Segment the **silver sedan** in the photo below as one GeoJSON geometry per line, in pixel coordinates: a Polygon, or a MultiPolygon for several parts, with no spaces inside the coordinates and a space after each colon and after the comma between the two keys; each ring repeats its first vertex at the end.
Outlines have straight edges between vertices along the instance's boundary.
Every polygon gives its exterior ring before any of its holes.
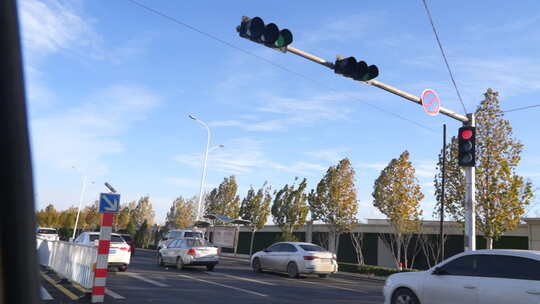
{"type": "Polygon", "coordinates": [[[165,248],[160,249],[158,253],[158,258],[157,262],[159,266],[170,265],[175,265],[178,269],[182,269],[186,266],[206,266],[207,270],[212,271],[219,262],[219,248],[213,246],[204,239],[194,238],[186,238],[182,239],[178,239],[173,241],[165,248]]]}
{"type": "Polygon", "coordinates": [[[336,260],[336,256],[332,253],[315,244],[300,242],[281,242],[273,245],[265,249],[254,254],[251,259],[251,263],[252,267],[255,272],[261,272],[265,270],[269,270],[279,272],[285,272],[291,277],[296,278],[303,274],[317,274],[321,277],[327,277],[329,274],[338,272],[338,266],[336,260]]]}

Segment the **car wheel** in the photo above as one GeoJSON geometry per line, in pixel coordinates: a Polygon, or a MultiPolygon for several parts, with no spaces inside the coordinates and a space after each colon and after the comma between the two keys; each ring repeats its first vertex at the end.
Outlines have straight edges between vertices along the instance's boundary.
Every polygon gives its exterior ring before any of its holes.
{"type": "Polygon", "coordinates": [[[125,272],[128,268],[128,266],[126,265],[122,266],[120,266],[118,267],[118,271],[123,272],[125,272]]]}
{"type": "Polygon", "coordinates": [[[178,257],[176,263],[176,268],[180,270],[184,269],[184,265],[183,261],[181,257],[178,257]]]}
{"type": "Polygon", "coordinates": [[[206,265],[207,272],[208,271],[213,271],[215,267],[215,265],[213,264],[209,265],[206,265]]]}
{"type": "Polygon", "coordinates": [[[162,257],[161,254],[158,254],[157,261],[158,266],[164,266],[164,262],[162,257]]]}
{"type": "Polygon", "coordinates": [[[260,260],[259,258],[255,258],[252,263],[252,268],[254,272],[261,273],[263,272],[262,269],[261,265],[260,260]]]}
{"type": "Polygon", "coordinates": [[[321,278],[328,278],[329,274],[318,274],[318,277],[321,278]]]}
{"type": "Polygon", "coordinates": [[[420,302],[416,296],[410,289],[405,288],[401,288],[396,291],[393,294],[391,303],[394,304],[420,304],[420,302]]]}
{"type": "Polygon", "coordinates": [[[294,278],[298,278],[299,276],[297,265],[293,262],[290,262],[287,266],[287,272],[289,276],[289,277],[294,278]]]}

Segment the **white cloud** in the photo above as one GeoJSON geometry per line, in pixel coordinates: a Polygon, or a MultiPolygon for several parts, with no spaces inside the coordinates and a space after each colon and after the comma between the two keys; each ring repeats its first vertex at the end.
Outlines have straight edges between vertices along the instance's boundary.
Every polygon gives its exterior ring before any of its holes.
{"type": "Polygon", "coordinates": [[[286,129],[286,123],[281,120],[269,120],[265,121],[253,122],[252,119],[247,119],[243,120],[235,120],[215,121],[210,123],[211,126],[222,127],[239,127],[247,131],[278,131],[286,129]]]}
{"type": "Polygon", "coordinates": [[[427,178],[429,179],[434,177],[436,172],[436,164],[434,161],[424,160],[417,160],[419,161],[414,161],[415,173],[417,177],[423,178],[427,178]]]}
{"type": "Polygon", "coordinates": [[[372,12],[359,15],[339,16],[341,17],[323,20],[318,27],[314,27],[309,31],[298,32],[299,37],[298,41],[302,41],[303,44],[311,44],[332,41],[347,41],[364,38],[371,34],[374,28],[379,27],[385,19],[383,13],[377,12],[372,12]]]}
{"type": "MultiPolygon", "coordinates": [[[[238,138],[230,141],[225,144],[225,148],[216,150],[209,154],[208,161],[208,168],[230,174],[248,174],[260,169],[266,169],[283,171],[298,174],[304,174],[309,172],[325,170],[326,168],[319,164],[302,161],[297,161],[287,164],[278,163],[268,158],[263,151],[264,142],[248,138],[238,138]]],[[[180,163],[193,167],[199,167],[202,161],[202,157],[201,153],[191,153],[187,154],[179,154],[174,156],[174,160],[180,163]]]]}
{"type": "Polygon", "coordinates": [[[76,49],[84,49],[85,54],[98,54],[102,40],[101,36],[96,33],[88,21],[88,18],[82,16],[80,11],[69,2],[52,0],[45,1],[27,0],[19,0],[20,8],[20,14],[22,29],[23,45],[26,51],[30,52],[32,56],[41,56],[61,51],[72,51],[76,49]]]}
{"type": "Polygon", "coordinates": [[[344,158],[344,153],[348,152],[351,149],[325,149],[321,150],[308,152],[306,152],[306,154],[316,159],[318,159],[334,163],[338,162],[340,159],[344,158]]]}
{"type": "Polygon", "coordinates": [[[168,184],[176,186],[185,188],[198,189],[200,186],[200,180],[193,179],[191,178],[173,177],[169,177],[164,179],[164,182],[168,184]]]}
{"type": "Polygon", "coordinates": [[[32,147],[37,161],[47,163],[59,168],[69,168],[73,165],[77,165],[81,168],[87,167],[96,174],[102,174],[107,172],[107,168],[100,159],[105,155],[118,153],[123,151],[123,145],[119,137],[136,122],[145,119],[148,111],[159,103],[159,97],[149,90],[136,86],[118,85],[100,91],[86,99],[79,105],[52,115],[34,118],[31,122],[32,147]]]}
{"type": "Polygon", "coordinates": [[[235,119],[211,122],[210,125],[214,126],[229,127],[238,127],[247,131],[282,131],[287,129],[291,126],[308,125],[324,121],[347,120],[352,110],[340,103],[346,100],[346,95],[342,94],[325,94],[302,98],[289,98],[273,96],[267,96],[261,99],[262,101],[255,111],[269,115],[279,116],[279,118],[256,121],[258,116],[252,115],[246,116],[242,115],[241,119],[235,119]]]}

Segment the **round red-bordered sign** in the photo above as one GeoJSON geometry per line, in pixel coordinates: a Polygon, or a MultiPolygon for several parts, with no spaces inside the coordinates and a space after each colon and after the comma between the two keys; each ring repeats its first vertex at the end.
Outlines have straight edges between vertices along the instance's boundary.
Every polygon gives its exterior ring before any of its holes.
{"type": "Polygon", "coordinates": [[[440,106],[440,100],[437,94],[434,90],[430,89],[427,89],[423,91],[421,96],[422,104],[424,111],[429,115],[434,116],[438,114],[439,114],[440,106]]]}

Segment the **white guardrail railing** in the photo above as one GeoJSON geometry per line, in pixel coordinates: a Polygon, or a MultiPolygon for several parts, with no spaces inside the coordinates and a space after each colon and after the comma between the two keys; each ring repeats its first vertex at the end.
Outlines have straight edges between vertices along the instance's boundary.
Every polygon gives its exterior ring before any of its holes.
{"type": "Polygon", "coordinates": [[[55,241],[45,240],[37,237],[37,247],[39,262],[41,265],[48,266],[62,276],[81,285],[86,288],[92,288],[94,276],[94,265],[97,259],[97,247],[84,245],[61,241],[55,241]]]}

